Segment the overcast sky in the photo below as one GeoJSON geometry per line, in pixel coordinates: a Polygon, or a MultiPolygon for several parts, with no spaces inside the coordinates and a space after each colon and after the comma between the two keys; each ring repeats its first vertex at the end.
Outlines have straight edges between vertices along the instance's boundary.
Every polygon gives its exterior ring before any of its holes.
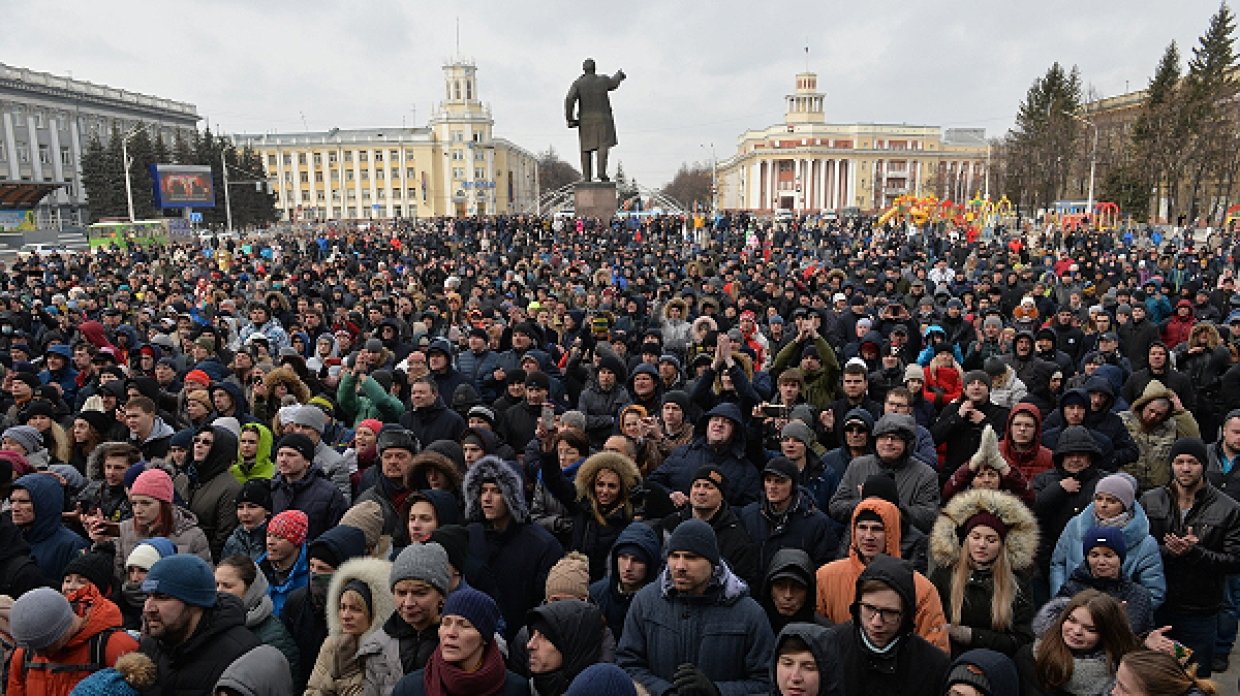
{"type": "Polygon", "coordinates": [[[620,143],[611,156],[644,186],[663,186],[682,162],[709,161],[712,142],[720,160],[731,154],[742,131],[780,123],[794,74],[806,68],[818,73],[829,122],[876,122],[985,128],[992,137],[1006,130],[1029,85],[1055,61],[1079,66],[1085,83],[1103,97],[1144,87],[1166,44],[1175,39],[1186,59],[1219,4],[1213,0],[1012,0],[894,0],[882,3],[791,0],[769,4],[749,0],[594,2],[559,0],[440,2],[404,0],[197,0],[70,0],[57,3],[7,0],[3,62],[193,103],[214,130],[260,132],[424,125],[443,94],[441,65],[456,54],[458,17],[461,55],[477,62],[480,95],[493,108],[496,134],[537,153],[552,145],[568,161],[576,162],[576,135],[564,125],[563,98],[584,57],[594,56],[601,73],[623,68],[629,78],[612,97],[620,143]]]}

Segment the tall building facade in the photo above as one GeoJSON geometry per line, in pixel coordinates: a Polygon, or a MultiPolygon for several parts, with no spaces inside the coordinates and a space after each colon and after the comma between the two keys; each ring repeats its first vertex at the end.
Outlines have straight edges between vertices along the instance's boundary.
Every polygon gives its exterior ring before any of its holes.
{"type": "Polygon", "coordinates": [[[534,154],[493,134],[494,120],[490,109],[479,97],[476,66],[471,61],[457,60],[444,65],[444,95],[426,127],[402,128],[334,129],[323,132],[233,135],[237,147],[250,147],[260,154],[277,198],[277,206],[284,220],[377,219],[506,214],[533,209],[537,196],[537,163],[534,154]]]}
{"type": "MultiPolygon", "coordinates": [[[[149,138],[161,137],[170,146],[179,131],[185,137],[191,137],[199,119],[195,105],[18,67],[0,64],[0,177],[7,180],[64,184],[45,197],[35,209],[36,220],[40,227],[51,228],[84,224],[89,220],[87,196],[81,185],[81,157],[93,136],[105,143],[114,131],[126,135],[136,128],[146,128],[149,138]]],[[[116,171],[116,177],[123,177],[123,171],[116,171]]]]}
{"type": "Polygon", "coordinates": [[[749,130],[740,136],[736,153],[716,166],[718,208],[766,211],[785,209],[796,212],[813,212],[854,208],[872,212],[889,206],[895,198],[903,194],[930,195],[961,201],[986,187],[988,148],[983,129],[942,129],[936,126],[913,126],[902,124],[828,124],[825,117],[825,95],[818,91],[817,74],[806,71],[795,76],[795,92],[786,96],[785,122],[758,130],[749,130]]]}

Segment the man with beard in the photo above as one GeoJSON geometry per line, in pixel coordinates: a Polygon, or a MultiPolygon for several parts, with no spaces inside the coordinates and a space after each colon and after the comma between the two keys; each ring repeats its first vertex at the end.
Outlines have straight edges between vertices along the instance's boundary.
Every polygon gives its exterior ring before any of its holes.
{"type": "Polygon", "coordinates": [[[148,593],[143,612],[143,633],[139,650],[152,659],[158,670],[157,686],[150,693],[166,696],[206,695],[211,693],[221,674],[233,661],[260,643],[245,625],[245,611],[239,599],[226,593],[217,593],[214,575],[209,564],[194,555],[178,554],[160,560],[153,565],[141,588],[148,593]]]}

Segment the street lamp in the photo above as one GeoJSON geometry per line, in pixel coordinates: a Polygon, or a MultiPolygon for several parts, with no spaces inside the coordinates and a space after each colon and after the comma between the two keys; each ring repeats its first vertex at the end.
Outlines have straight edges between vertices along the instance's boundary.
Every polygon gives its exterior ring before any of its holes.
{"type": "Polygon", "coordinates": [[[128,153],[127,144],[129,139],[155,125],[154,123],[148,123],[146,124],[138,124],[121,136],[122,155],[125,177],[125,183],[129,222],[136,222],[134,206],[130,168],[132,161],[128,153]]]}
{"type": "Polygon", "coordinates": [[[1072,118],[1088,125],[1093,129],[1093,141],[1091,151],[1086,214],[1090,216],[1091,225],[1094,205],[1094,190],[1096,166],[1096,159],[1099,134],[1099,130],[1095,122],[1078,114],[1064,110],[1064,113],[1072,118]]]}

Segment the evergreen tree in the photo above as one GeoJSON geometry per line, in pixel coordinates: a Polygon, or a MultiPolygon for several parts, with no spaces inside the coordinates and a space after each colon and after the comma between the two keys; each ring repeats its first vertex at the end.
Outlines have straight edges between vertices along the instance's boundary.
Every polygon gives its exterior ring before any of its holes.
{"type": "Polygon", "coordinates": [[[1189,70],[1184,82],[1184,106],[1189,122],[1187,157],[1189,172],[1189,217],[1196,220],[1204,205],[1209,213],[1221,204],[1222,196],[1213,196],[1206,190],[1209,184],[1220,185],[1234,177],[1237,157],[1235,147],[1237,126],[1233,112],[1232,103],[1237,94],[1235,39],[1235,18],[1226,4],[1222,4],[1212,17],[1205,34],[1201,36],[1188,65],[1189,70]]]}
{"type": "Polygon", "coordinates": [[[138,124],[128,142],[128,150],[131,161],[130,174],[135,217],[140,220],[163,216],[159,212],[154,210],[154,198],[153,183],[149,168],[156,160],[149,129],[143,124],[138,124]]]}
{"type": "Polygon", "coordinates": [[[215,208],[201,208],[206,223],[214,225],[223,225],[226,221],[221,164],[221,157],[225,142],[213,134],[208,127],[196,138],[195,147],[195,158],[198,164],[206,165],[211,167],[215,200],[215,208]]]}
{"type": "Polygon", "coordinates": [[[1079,110],[1082,98],[1079,70],[1075,66],[1068,72],[1056,61],[1043,76],[1034,81],[1018,110],[1015,127],[1007,134],[1011,158],[1008,162],[1008,187],[1016,195],[1018,203],[1035,207],[1049,206],[1064,190],[1082,127],[1073,115],[1079,110]]]}
{"type": "MultiPolygon", "coordinates": [[[[1156,68],[1146,92],[1146,96],[1132,129],[1132,142],[1136,161],[1143,162],[1142,181],[1148,191],[1153,190],[1156,200],[1166,200],[1168,215],[1174,216],[1176,201],[1176,185],[1183,173],[1182,147],[1187,136],[1187,120],[1180,100],[1181,80],[1181,59],[1177,44],[1173,41],[1166,48],[1156,68]]],[[[1148,203],[1141,208],[1148,210],[1148,203]]]]}
{"type": "MultiPolygon", "coordinates": [[[[82,157],[82,185],[88,198],[90,221],[95,222],[105,218],[123,218],[127,216],[124,191],[123,172],[118,152],[114,153],[102,143],[98,135],[94,133],[88,142],[82,157]]],[[[118,137],[114,131],[113,142],[118,137]]]]}
{"type": "Polygon", "coordinates": [[[629,180],[624,171],[622,162],[618,162],[614,178],[617,189],[617,197],[621,204],[640,195],[635,180],[629,180]]]}

